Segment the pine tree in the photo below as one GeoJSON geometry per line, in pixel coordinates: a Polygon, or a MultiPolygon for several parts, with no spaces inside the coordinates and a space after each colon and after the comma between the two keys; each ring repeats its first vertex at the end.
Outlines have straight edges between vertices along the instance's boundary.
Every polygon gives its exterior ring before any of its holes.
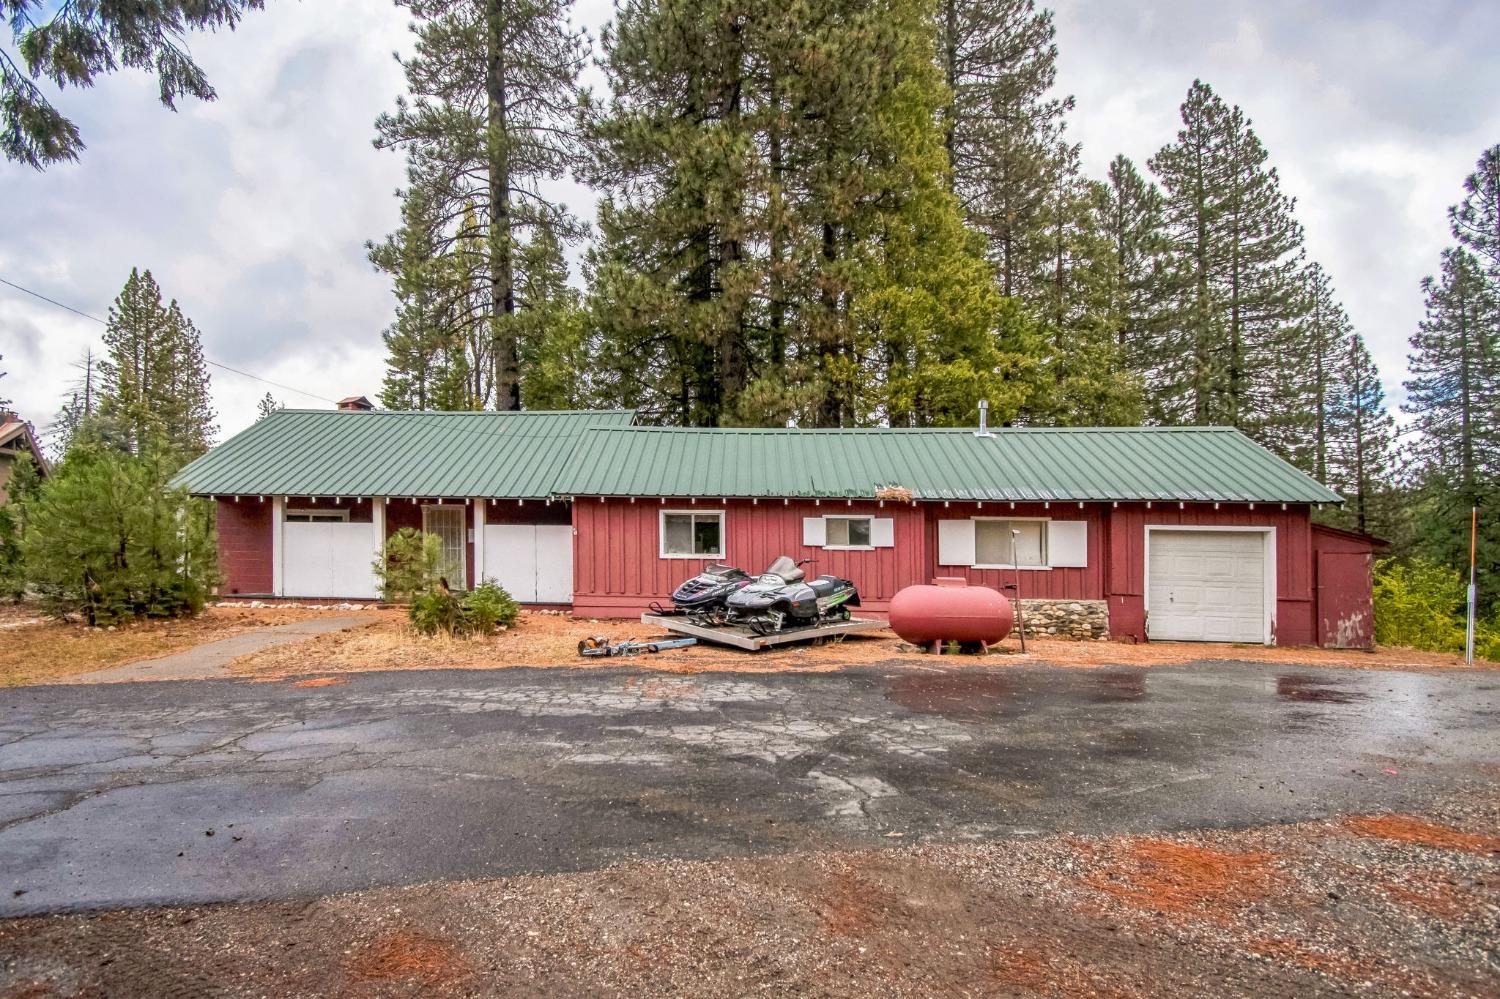
{"type": "Polygon", "coordinates": [[[1045,218],[1047,198],[1063,183],[1057,175],[1076,169],[1059,153],[1065,115],[1073,106],[1073,98],[1049,96],[1055,83],[1057,51],[1052,11],[1038,8],[1033,0],[938,0],[938,62],[952,98],[941,118],[954,183],[967,222],[984,234],[1001,293],[1030,301],[1053,256],[1045,218]]]}
{"type": "Polygon", "coordinates": [[[1302,232],[1293,215],[1293,202],[1281,192],[1276,170],[1266,166],[1268,155],[1241,109],[1224,104],[1208,85],[1195,80],[1182,107],[1183,126],[1175,142],[1161,149],[1150,162],[1164,189],[1167,227],[1174,259],[1174,313],[1156,405],[1167,422],[1237,426],[1283,455],[1295,450],[1295,428],[1283,425],[1284,405],[1300,391],[1296,334],[1306,308],[1299,275],[1302,267],[1302,232]]]}
{"type": "Polygon", "coordinates": [[[591,377],[597,345],[577,291],[567,285],[568,271],[561,244],[547,233],[541,232],[524,250],[522,272],[524,279],[517,289],[521,309],[518,316],[522,366],[525,372],[522,403],[529,409],[585,409],[591,407],[596,396],[591,377]]]}
{"type": "Polygon", "coordinates": [[[1317,476],[1346,499],[1345,506],[1334,519],[1361,532],[1385,535],[1394,517],[1390,489],[1395,473],[1394,442],[1394,422],[1385,405],[1384,393],[1376,366],[1361,336],[1346,330],[1333,355],[1335,362],[1327,398],[1319,419],[1321,455],[1317,476]]]}
{"type": "Polygon", "coordinates": [[[174,300],[163,307],[160,290],[150,272],[134,270],[110,309],[104,339],[108,357],[97,362],[100,384],[98,409],[100,437],[136,454],[160,447],[186,461],[206,450],[214,432],[213,415],[209,400],[209,381],[199,333],[174,300]]]}
{"type": "Polygon", "coordinates": [[[263,0],[154,0],[150,3],[74,2],[57,4],[36,0],[0,0],[0,20],[8,23],[25,70],[0,49],[0,155],[38,169],[77,158],[84,145],[78,128],[45,97],[36,82],[44,78],[59,86],[87,87],[98,77],[124,66],[149,72],[156,76],[161,104],[174,111],[178,97],[189,96],[211,102],[216,93],[181,41],[189,30],[233,29],[246,12],[263,8],[263,0]]]}
{"type": "Polygon", "coordinates": [[[1171,366],[1166,339],[1170,317],[1170,247],[1165,228],[1164,202],[1159,187],[1141,174],[1131,160],[1118,154],[1108,168],[1106,182],[1094,186],[1097,222],[1106,242],[1108,290],[1105,313],[1119,350],[1120,364],[1141,384],[1143,417],[1154,424],[1165,420],[1160,400],[1171,366]]]}
{"type": "MultiPolygon", "coordinates": [[[[377,146],[406,152],[409,181],[402,231],[371,250],[372,262],[396,276],[403,312],[395,328],[387,392],[425,401],[428,371],[407,369],[437,354],[465,350],[460,373],[469,408],[519,409],[523,393],[518,290],[525,281],[526,246],[541,234],[562,244],[581,236],[583,228],[564,206],[542,196],[540,183],[560,177],[572,162],[577,76],[588,54],[581,35],[569,29],[567,0],[395,0],[415,15],[416,53],[402,64],[413,100],[399,99],[396,111],[377,120],[377,146]]],[[[448,395],[455,389],[452,365],[438,380],[448,395]]]]}
{"type": "MultiPolygon", "coordinates": [[[[0,408],[4,408],[10,406],[10,400],[2,398],[0,398],[0,408]]],[[[3,378],[9,373],[2,370],[0,370],[0,378],[3,378]]],[[[3,360],[3,355],[0,355],[0,360],[3,360]]]]}
{"type": "Polygon", "coordinates": [[[257,421],[262,420],[286,408],[268,391],[257,404],[257,421]]]}
{"type": "Polygon", "coordinates": [[[1467,564],[1469,509],[1476,506],[1488,536],[1480,546],[1482,591],[1487,605],[1500,599],[1500,341],[1495,332],[1500,305],[1493,284],[1488,281],[1478,260],[1467,249],[1456,247],[1443,251],[1441,276],[1423,279],[1427,315],[1412,338],[1405,410],[1413,414],[1420,437],[1411,445],[1419,484],[1426,500],[1417,514],[1418,551],[1439,562],[1455,566],[1467,564]]]}
{"type": "Polygon", "coordinates": [[[1500,281],[1500,143],[1483,152],[1477,163],[1475,171],[1468,176],[1464,183],[1465,196],[1461,202],[1449,208],[1449,217],[1454,236],[1480,260],[1492,278],[1500,281]]]}
{"type": "Polygon", "coordinates": [[[1307,267],[1303,275],[1306,315],[1298,334],[1298,377],[1293,379],[1280,424],[1287,433],[1287,458],[1322,482],[1329,483],[1329,426],[1331,399],[1341,375],[1349,374],[1344,367],[1350,360],[1349,343],[1355,336],[1352,325],[1342,305],[1335,297],[1330,278],[1315,261],[1307,267]]]}
{"type": "Polygon", "coordinates": [[[72,364],[80,373],[68,390],[68,398],[62,405],[48,430],[49,448],[59,461],[83,435],[92,431],[98,403],[99,377],[99,362],[92,345],[72,364]]]}

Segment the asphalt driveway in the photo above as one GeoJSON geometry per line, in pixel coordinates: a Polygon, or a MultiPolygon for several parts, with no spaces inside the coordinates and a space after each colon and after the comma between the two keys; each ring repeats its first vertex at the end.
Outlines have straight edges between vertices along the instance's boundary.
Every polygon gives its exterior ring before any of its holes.
{"type": "Polygon", "coordinates": [[[294,897],[435,879],[592,869],[626,858],[705,858],[836,847],[983,840],[1060,831],[1109,833],[1257,824],[1359,811],[1415,809],[1446,795],[1494,789],[1500,699],[1493,674],[1368,672],[1218,663],[1140,669],[1062,670],[1036,666],[956,669],[868,668],[828,674],[708,674],[681,676],[611,670],[428,671],[354,674],[343,684],[314,687],[226,680],[17,688],[0,692],[0,915],[166,903],[294,897]]]}

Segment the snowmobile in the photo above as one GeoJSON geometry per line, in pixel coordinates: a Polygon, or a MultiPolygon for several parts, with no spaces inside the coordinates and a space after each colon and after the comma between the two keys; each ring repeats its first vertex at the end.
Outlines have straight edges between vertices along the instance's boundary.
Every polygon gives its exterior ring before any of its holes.
{"type": "Polygon", "coordinates": [[[686,614],[697,624],[722,625],[726,620],[726,598],[752,582],[752,576],[737,567],[721,564],[710,564],[702,572],[679,585],[672,595],[673,608],[669,611],[657,604],[651,604],[651,610],[658,614],[686,614]]]}
{"type": "Polygon", "coordinates": [[[789,629],[849,619],[851,606],[860,606],[858,590],[852,582],[832,575],[822,575],[808,582],[801,566],[813,560],[807,559],[796,562],[786,556],[780,556],[752,583],[736,590],[728,596],[727,605],[730,623],[742,623],[758,634],[765,635],[789,629]]]}

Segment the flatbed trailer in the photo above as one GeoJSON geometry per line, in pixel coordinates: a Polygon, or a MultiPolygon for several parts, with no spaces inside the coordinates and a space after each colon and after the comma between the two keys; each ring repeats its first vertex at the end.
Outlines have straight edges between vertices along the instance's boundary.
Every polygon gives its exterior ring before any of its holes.
{"type": "Polygon", "coordinates": [[[877,630],[888,626],[884,620],[851,618],[850,620],[787,630],[765,635],[760,635],[743,626],[710,626],[694,624],[685,616],[644,613],[641,618],[642,623],[656,626],[675,633],[693,636],[701,640],[752,651],[756,651],[773,646],[806,641],[821,642],[828,639],[863,631],[877,630]]]}

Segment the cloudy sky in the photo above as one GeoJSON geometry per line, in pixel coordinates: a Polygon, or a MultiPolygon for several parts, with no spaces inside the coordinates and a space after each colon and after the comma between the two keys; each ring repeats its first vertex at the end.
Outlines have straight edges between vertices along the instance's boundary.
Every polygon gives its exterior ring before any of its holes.
{"type": "MultiPolygon", "coordinates": [[[[380,335],[394,308],[387,281],[369,268],[363,244],[394,227],[400,158],[371,148],[372,121],[402,90],[392,52],[408,45],[405,13],[380,0],[274,0],[232,35],[196,37],[192,49],[220,94],[219,102],[163,111],[146,76],[125,72],[58,99],[81,126],[89,147],[79,163],[39,173],[0,161],[0,276],[101,318],[133,266],[148,267],[202,329],[209,358],[309,395],[212,368],[220,428],[228,434],[253,421],[256,401],[268,390],[290,406],[323,406],[329,398],[378,391],[382,372],[380,335]]],[[[1069,130],[1095,175],[1120,151],[1142,163],[1176,133],[1178,104],[1196,76],[1248,111],[1298,208],[1311,254],[1326,266],[1356,324],[1369,340],[1392,395],[1399,398],[1407,338],[1423,312],[1418,280],[1433,269],[1448,236],[1444,213],[1482,149],[1500,140],[1500,62],[1492,54],[1500,29],[1500,5],[1480,0],[1411,4],[1395,0],[1222,0],[1057,0],[1061,89],[1078,99],[1069,130]]],[[[44,426],[79,373],[74,364],[102,327],[0,285],[0,395],[44,426]]],[[[596,32],[610,15],[610,0],[579,0],[576,19],[596,32]]],[[[586,192],[564,185],[571,208],[590,215],[586,192]]]]}

